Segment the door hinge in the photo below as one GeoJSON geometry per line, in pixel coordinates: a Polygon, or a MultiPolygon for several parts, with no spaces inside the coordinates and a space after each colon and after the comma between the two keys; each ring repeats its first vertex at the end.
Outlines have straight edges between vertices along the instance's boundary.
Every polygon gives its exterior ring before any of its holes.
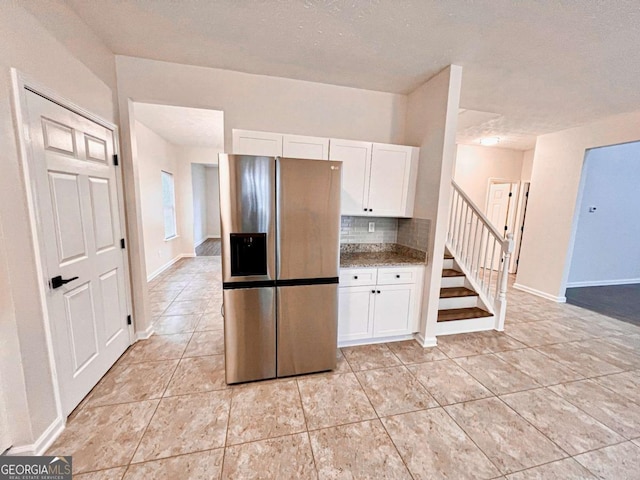
{"type": "Polygon", "coordinates": [[[516,265],[520,264],[519,263],[519,259],[516,260],[516,265]]]}
{"type": "Polygon", "coordinates": [[[529,191],[527,191],[525,195],[528,199],[529,193],[529,191]]]}
{"type": "Polygon", "coordinates": [[[508,196],[511,197],[513,196],[513,193],[511,192],[510,191],[508,196]]]}
{"type": "Polygon", "coordinates": [[[127,315],[127,323],[128,325],[132,325],[132,317],[131,315],[127,315]]]}
{"type": "Polygon", "coordinates": [[[125,249],[126,247],[126,243],[124,238],[123,237],[120,241],[120,243],[121,249],[125,249]]]}
{"type": "Polygon", "coordinates": [[[508,226],[505,225],[504,228],[505,232],[506,231],[508,230],[508,226]]]}
{"type": "Polygon", "coordinates": [[[113,162],[114,166],[118,166],[119,164],[118,156],[119,155],[115,154],[113,156],[113,162]]]}

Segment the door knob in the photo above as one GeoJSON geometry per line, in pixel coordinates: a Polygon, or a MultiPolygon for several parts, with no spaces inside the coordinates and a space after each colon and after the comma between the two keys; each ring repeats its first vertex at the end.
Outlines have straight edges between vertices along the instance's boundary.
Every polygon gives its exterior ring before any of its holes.
{"type": "Polygon", "coordinates": [[[52,277],[50,281],[50,285],[52,289],[56,289],[66,284],[79,278],[78,276],[67,279],[64,279],[60,276],[55,276],[57,277],[52,277]]]}

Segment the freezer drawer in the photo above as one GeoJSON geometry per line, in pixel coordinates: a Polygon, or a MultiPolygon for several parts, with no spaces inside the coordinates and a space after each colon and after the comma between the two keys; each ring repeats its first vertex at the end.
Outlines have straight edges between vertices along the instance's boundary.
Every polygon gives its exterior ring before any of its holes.
{"type": "Polygon", "coordinates": [[[313,285],[278,287],[277,301],[278,305],[278,369],[278,377],[302,374],[335,369],[336,365],[337,343],[338,284],[328,284],[326,285],[313,285]]]}
{"type": "Polygon", "coordinates": [[[275,287],[263,288],[229,289],[223,290],[226,383],[230,384],[276,377],[276,310],[275,287]]]}

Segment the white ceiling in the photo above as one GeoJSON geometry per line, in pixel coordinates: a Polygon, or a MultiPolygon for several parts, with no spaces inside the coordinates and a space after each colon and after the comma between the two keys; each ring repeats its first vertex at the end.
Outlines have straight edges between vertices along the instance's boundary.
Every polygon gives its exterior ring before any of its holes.
{"type": "Polygon", "coordinates": [[[464,66],[461,108],[501,115],[479,125],[471,126],[460,137],[470,142],[473,135],[498,135],[525,149],[536,135],[575,126],[607,115],[640,109],[638,74],[640,67],[640,3],[636,0],[523,0],[211,0],[207,1],[143,0],[65,0],[116,54],[280,76],[389,92],[407,93],[451,63],[464,66]]]}
{"type": "Polygon", "coordinates": [[[167,141],[175,145],[198,147],[207,147],[214,148],[224,151],[224,135],[223,112],[214,110],[152,104],[136,102],[134,106],[134,112],[135,118],[167,141]]]}

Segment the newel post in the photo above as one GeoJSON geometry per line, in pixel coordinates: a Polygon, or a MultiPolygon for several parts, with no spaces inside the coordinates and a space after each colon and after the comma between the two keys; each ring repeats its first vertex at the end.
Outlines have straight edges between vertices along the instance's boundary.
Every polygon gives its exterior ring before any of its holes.
{"type": "Polygon", "coordinates": [[[514,248],[513,233],[508,233],[507,236],[502,245],[503,259],[500,280],[500,288],[498,298],[498,313],[495,330],[503,331],[506,317],[507,299],[507,292],[510,258],[514,248]]]}

